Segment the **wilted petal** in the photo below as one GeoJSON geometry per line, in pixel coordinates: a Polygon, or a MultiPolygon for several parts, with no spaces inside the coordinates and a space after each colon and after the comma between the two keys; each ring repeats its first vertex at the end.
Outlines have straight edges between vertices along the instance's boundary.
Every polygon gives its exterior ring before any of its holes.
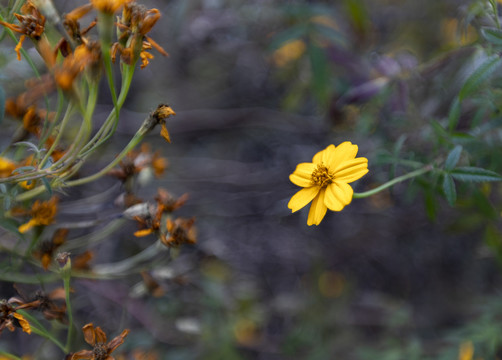
{"type": "Polygon", "coordinates": [[[71,360],[88,359],[93,359],[94,354],[93,353],[91,350],[82,350],[77,352],[72,355],[71,360]]]}
{"type": "Polygon", "coordinates": [[[28,322],[21,314],[17,313],[13,313],[14,319],[15,317],[18,321],[23,331],[29,334],[31,334],[31,328],[28,322]]]}
{"type": "Polygon", "coordinates": [[[324,203],[325,193],[325,189],[321,189],[318,196],[314,199],[311,205],[308,216],[307,225],[317,225],[321,222],[325,215],[327,211],[327,207],[324,203]]]}
{"type": "Polygon", "coordinates": [[[90,345],[94,346],[96,342],[95,333],[94,328],[92,323],[88,323],[90,324],[86,324],[83,328],[83,332],[85,341],[90,345]]]}
{"type": "Polygon", "coordinates": [[[107,349],[109,353],[111,353],[119,346],[123,343],[126,336],[128,335],[129,331],[130,330],[126,329],[122,331],[122,333],[118,336],[117,336],[112,340],[111,340],[107,346],[107,349]]]}
{"type": "Polygon", "coordinates": [[[99,327],[98,326],[95,330],[96,338],[96,343],[106,343],[107,339],[106,335],[103,330],[99,327]]]}
{"type": "Polygon", "coordinates": [[[311,176],[316,167],[316,165],[312,163],[301,163],[297,165],[295,170],[289,177],[291,182],[298,186],[305,187],[310,187],[312,184],[311,180],[311,176]]]}
{"type": "Polygon", "coordinates": [[[304,188],[297,192],[290,200],[288,204],[288,208],[295,212],[307,205],[319,192],[320,188],[319,186],[312,186],[307,188],[304,188]]]}
{"type": "Polygon", "coordinates": [[[335,150],[334,155],[328,165],[331,171],[336,172],[341,164],[347,161],[354,159],[357,154],[358,150],[358,146],[353,144],[350,142],[346,141],[337,146],[335,150]]]}

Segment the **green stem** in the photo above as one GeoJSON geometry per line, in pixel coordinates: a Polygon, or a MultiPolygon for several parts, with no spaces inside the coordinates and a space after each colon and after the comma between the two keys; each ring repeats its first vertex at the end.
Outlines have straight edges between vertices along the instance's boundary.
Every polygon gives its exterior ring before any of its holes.
{"type": "Polygon", "coordinates": [[[66,112],[61,122],[58,133],[54,141],[54,142],[48,150],[44,157],[40,163],[39,168],[43,168],[45,164],[46,163],[57,146],[58,145],[63,133],[66,126],[72,113],[73,107],[69,104],[67,108],[66,112]]]}
{"type": "Polygon", "coordinates": [[[490,0],[490,4],[491,4],[495,19],[496,20],[497,28],[500,29],[500,23],[499,19],[498,12],[497,4],[495,0],[490,0]]]}
{"type": "Polygon", "coordinates": [[[73,337],[74,330],[73,317],[70,295],[71,287],[70,289],[71,271],[71,261],[69,257],[67,262],[61,270],[63,281],[65,293],[65,298],[67,310],[68,318],[68,329],[66,345],[65,349],[67,354],[70,349],[71,344],[73,337]]]}
{"type": "Polygon", "coordinates": [[[98,265],[93,268],[93,272],[98,275],[108,275],[113,274],[115,275],[126,272],[132,268],[140,264],[145,262],[150,261],[156,256],[162,252],[168,250],[167,246],[166,248],[159,240],[153,244],[139,253],[122,261],[117,262],[115,263],[98,265]]]}
{"type": "Polygon", "coordinates": [[[433,170],[434,169],[432,165],[428,165],[424,167],[393,179],[381,185],[374,189],[365,192],[359,193],[354,193],[352,198],[363,198],[371,196],[388,188],[400,182],[422,175],[433,170]]]}
{"type": "MultiPolygon", "coordinates": [[[[80,155],[85,157],[109,138],[115,131],[119,120],[116,108],[114,108],[93,138],[81,151],[80,155]]],[[[121,90],[117,102],[118,111],[120,111],[124,103],[129,91],[134,73],[134,67],[129,65],[124,65],[122,72],[122,81],[121,90]]]]}
{"type": "Polygon", "coordinates": [[[101,170],[94,174],[87,177],[78,179],[71,181],[66,182],[64,186],[73,186],[82,185],[89,182],[93,181],[105,175],[112,169],[132,150],[139,144],[150,129],[147,125],[149,119],[148,118],[127,145],[116,158],[105,167],[101,170]]]}
{"type": "Polygon", "coordinates": [[[21,360],[23,359],[19,357],[9,353],[2,351],[0,351],[0,357],[3,357],[14,360],[21,360]]]}
{"type": "Polygon", "coordinates": [[[65,348],[58,339],[55,338],[50,332],[45,329],[41,323],[27,312],[23,310],[17,310],[17,312],[27,319],[27,320],[30,325],[31,331],[36,334],[41,336],[51,341],[57,346],[64,352],[67,353],[66,349],[65,348]]]}

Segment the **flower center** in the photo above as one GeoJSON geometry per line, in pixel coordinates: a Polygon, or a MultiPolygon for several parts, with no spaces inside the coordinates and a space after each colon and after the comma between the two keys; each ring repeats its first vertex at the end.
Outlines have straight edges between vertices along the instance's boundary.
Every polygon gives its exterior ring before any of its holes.
{"type": "Polygon", "coordinates": [[[108,356],[109,355],[108,352],[106,345],[103,343],[96,343],[94,346],[93,353],[94,357],[93,358],[97,360],[105,360],[108,356]]]}
{"type": "Polygon", "coordinates": [[[313,171],[313,172],[311,176],[311,182],[315,185],[322,186],[320,187],[325,187],[333,182],[334,178],[335,178],[334,174],[330,173],[328,168],[321,164],[316,166],[318,167],[313,171]]]}

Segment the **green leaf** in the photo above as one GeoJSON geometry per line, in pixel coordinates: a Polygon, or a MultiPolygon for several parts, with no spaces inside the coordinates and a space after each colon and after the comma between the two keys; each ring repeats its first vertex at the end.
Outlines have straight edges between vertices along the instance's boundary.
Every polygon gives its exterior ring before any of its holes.
{"type": "Polygon", "coordinates": [[[485,27],[481,28],[481,33],[484,38],[489,42],[495,45],[502,45],[502,30],[500,29],[488,27],[485,27]]]}
{"type": "Polygon", "coordinates": [[[311,44],[308,47],[308,54],[310,59],[312,75],[312,87],[318,101],[323,105],[327,104],[329,99],[330,91],[330,85],[331,77],[329,73],[329,67],[324,50],[318,46],[311,44]]]}
{"type": "Polygon", "coordinates": [[[431,125],[433,129],[438,136],[439,138],[448,139],[449,139],[449,135],[440,123],[436,120],[432,119],[430,122],[431,125]]]}
{"type": "Polygon", "coordinates": [[[447,174],[445,174],[443,181],[443,190],[446,198],[448,202],[451,206],[454,206],[456,201],[457,196],[455,184],[453,179],[451,175],[447,174]]]}
{"type": "Polygon", "coordinates": [[[451,171],[451,176],[455,179],[461,181],[483,182],[490,181],[502,181],[502,176],[497,173],[490,170],[485,169],[476,167],[458,167],[451,171]]]}
{"type": "Polygon", "coordinates": [[[270,51],[275,51],[288,42],[302,38],[307,32],[307,26],[304,24],[300,24],[291,27],[275,36],[269,46],[270,51]]]}
{"type": "Polygon", "coordinates": [[[425,209],[428,217],[431,221],[434,221],[436,217],[437,211],[437,207],[436,203],[435,198],[430,190],[427,189],[424,194],[425,209]]]}
{"type": "Polygon", "coordinates": [[[40,180],[42,180],[43,184],[45,187],[50,197],[52,197],[53,192],[52,189],[52,188],[49,182],[46,177],[44,177],[40,180]]]}
{"type": "Polygon", "coordinates": [[[31,166],[25,166],[17,168],[12,171],[12,174],[21,173],[29,172],[30,171],[35,170],[35,167],[31,166]]]}
{"type": "Polygon", "coordinates": [[[444,166],[445,170],[449,171],[454,169],[458,162],[459,161],[462,150],[462,146],[458,145],[457,145],[448,155],[444,166]]]}
{"type": "Polygon", "coordinates": [[[480,86],[486,81],[488,80],[493,73],[498,67],[501,64],[502,60],[498,54],[495,54],[485,59],[485,60],[467,79],[461,89],[458,96],[459,100],[460,101],[477,91],[480,86]]]}

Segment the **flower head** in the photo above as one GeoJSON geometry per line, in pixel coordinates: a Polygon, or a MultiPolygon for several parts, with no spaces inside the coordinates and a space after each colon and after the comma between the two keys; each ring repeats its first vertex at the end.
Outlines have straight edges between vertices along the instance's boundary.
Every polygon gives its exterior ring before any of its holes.
{"type": "Polygon", "coordinates": [[[58,200],[55,196],[48,201],[42,201],[38,200],[34,203],[30,212],[31,218],[28,222],[24,224],[19,227],[19,232],[24,233],[31,229],[32,227],[40,225],[48,225],[53,223],[55,216],[57,212],[57,204],[58,200]]]}
{"type": "Polygon", "coordinates": [[[107,336],[100,327],[94,328],[93,324],[89,323],[83,327],[83,331],[85,340],[89,345],[93,346],[93,350],[81,350],[75,353],[71,356],[71,360],[83,359],[96,360],[106,360],[113,359],[112,352],[123,343],[125,338],[130,333],[128,329],[123,330],[122,333],[107,343],[107,336]]]}
{"type": "Polygon", "coordinates": [[[32,2],[28,0],[22,7],[21,11],[24,15],[15,13],[14,15],[21,25],[7,23],[0,20],[0,24],[18,33],[22,34],[18,43],[15,48],[18,60],[21,60],[21,56],[20,52],[23,42],[27,36],[38,42],[44,30],[45,26],[45,18],[35,6],[32,2]]]}
{"type": "Polygon", "coordinates": [[[335,211],[340,211],[351,202],[353,194],[353,189],[349,184],[365,175],[368,171],[367,164],[368,160],[363,157],[356,158],[358,147],[350,142],[345,142],[335,147],[334,145],[330,145],[325,149],[317,153],[313,158],[311,163],[300,163],[290,177],[291,182],[303,188],[292,197],[288,204],[288,208],[295,212],[307,205],[311,200],[312,202],[308,216],[307,225],[318,225],[324,217],[328,209],[335,211]]]}
{"type": "Polygon", "coordinates": [[[2,330],[6,328],[13,332],[16,327],[21,328],[25,332],[29,334],[31,333],[31,328],[28,322],[21,314],[17,313],[13,305],[4,300],[0,302],[0,335],[2,330]]]}

